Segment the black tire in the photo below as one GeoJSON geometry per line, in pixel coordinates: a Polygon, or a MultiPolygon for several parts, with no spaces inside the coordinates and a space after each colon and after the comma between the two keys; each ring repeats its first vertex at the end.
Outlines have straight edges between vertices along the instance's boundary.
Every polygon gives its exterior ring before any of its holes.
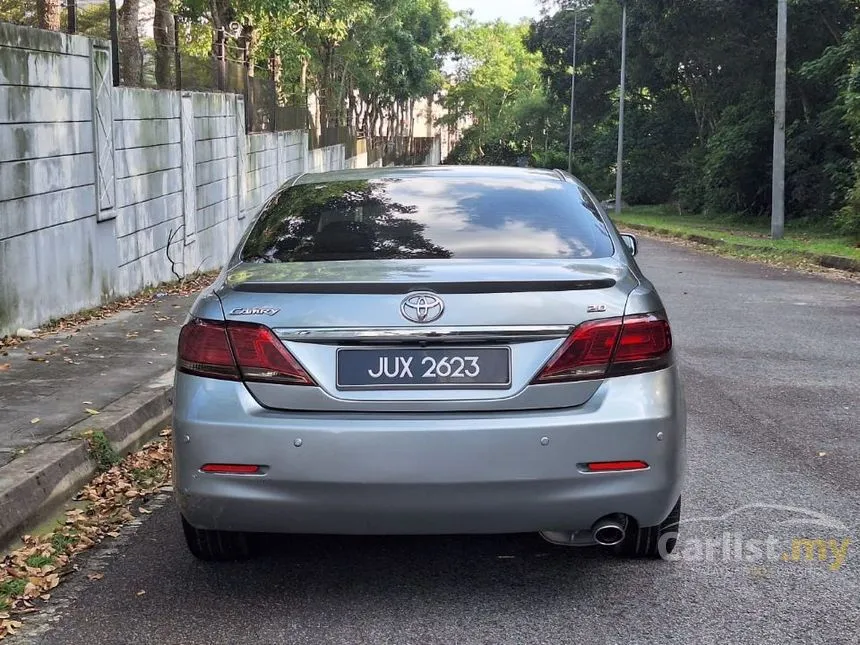
{"type": "Polygon", "coordinates": [[[182,517],[183,530],[188,548],[196,558],[206,561],[220,561],[241,560],[249,558],[251,554],[249,537],[246,533],[199,529],[192,526],[182,517]]]}
{"type": "Polygon", "coordinates": [[[680,497],[666,519],[657,526],[645,527],[638,527],[631,521],[623,541],[615,547],[615,552],[619,555],[626,557],[641,558],[664,558],[673,552],[677,542],[681,512],[681,499],[680,497]]]}

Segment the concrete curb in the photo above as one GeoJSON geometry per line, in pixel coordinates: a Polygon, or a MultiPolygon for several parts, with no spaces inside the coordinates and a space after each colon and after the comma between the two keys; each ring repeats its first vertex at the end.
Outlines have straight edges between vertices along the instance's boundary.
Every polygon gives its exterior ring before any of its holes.
{"type": "Polygon", "coordinates": [[[0,468],[0,549],[5,547],[55,512],[96,473],[96,465],[91,459],[86,441],[80,437],[87,431],[103,431],[116,451],[124,455],[141,446],[167,424],[172,410],[173,392],[173,370],[132,391],[104,408],[100,413],[73,426],[0,468]]]}
{"type": "MultiPolygon", "coordinates": [[[[733,248],[731,249],[770,252],[776,250],[770,247],[732,243],[717,239],[695,234],[685,234],[663,228],[628,222],[617,222],[620,227],[656,234],[689,241],[706,246],[733,248]]],[[[860,273],[860,261],[840,256],[817,254],[803,251],[785,250],[778,251],[784,253],[808,260],[822,267],[841,270],[854,273],[860,273]]]]}

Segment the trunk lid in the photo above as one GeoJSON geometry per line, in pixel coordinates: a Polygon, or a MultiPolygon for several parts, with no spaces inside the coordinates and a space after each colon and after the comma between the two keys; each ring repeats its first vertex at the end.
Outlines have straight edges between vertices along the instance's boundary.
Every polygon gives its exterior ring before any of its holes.
{"type": "Polygon", "coordinates": [[[249,390],[265,407],[295,410],[401,412],[426,410],[432,401],[432,411],[469,411],[518,410],[568,407],[584,404],[599,387],[600,381],[530,386],[531,379],[562,344],[572,328],[586,320],[622,316],[629,293],[640,283],[623,262],[612,257],[598,259],[534,260],[478,259],[342,261],[334,262],[243,263],[230,268],[217,288],[226,320],[261,323],[271,328],[320,387],[308,387],[263,383],[247,383],[249,390]],[[412,387],[408,389],[339,389],[336,370],[339,348],[450,348],[454,355],[463,348],[510,347],[510,380],[506,387],[456,389],[412,387]],[[400,310],[405,298],[416,291],[436,295],[445,305],[438,319],[425,324],[409,321],[400,310]]]}

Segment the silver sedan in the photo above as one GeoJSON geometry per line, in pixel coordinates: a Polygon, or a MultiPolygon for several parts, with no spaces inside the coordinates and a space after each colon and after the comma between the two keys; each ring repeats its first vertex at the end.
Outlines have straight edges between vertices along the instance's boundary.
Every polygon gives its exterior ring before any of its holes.
{"type": "Polygon", "coordinates": [[[358,170],[299,176],[280,189],[258,214],[215,284],[199,296],[179,337],[174,414],[175,489],[188,546],[196,557],[214,560],[248,556],[254,533],[419,534],[538,532],[553,544],[610,546],[623,556],[658,557],[670,553],[676,541],[684,457],[686,415],[669,323],[661,300],[634,260],[636,239],[619,234],[592,194],[574,178],[561,172],[485,167],[431,167],[358,170]]]}

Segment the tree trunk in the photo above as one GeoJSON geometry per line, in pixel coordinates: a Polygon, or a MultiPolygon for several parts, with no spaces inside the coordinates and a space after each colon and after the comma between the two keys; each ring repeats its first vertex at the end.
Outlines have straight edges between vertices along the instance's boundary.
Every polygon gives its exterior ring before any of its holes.
{"type": "Polygon", "coordinates": [[[124,0],[122,7],[118,10],[118,36],[120,52],[121,73],[122,83],[126,85],[139,86],[142,82],[142,52],[140,44],[138,27],[139,17],[139,0],[124,0]]]}
{"type": "Polygon", "coordinates": [[[337,105],[336,89],[334,85],[334,46],[328,42],[323,45],[322,54],[323,68],[318,89],[320,102],[320,115],[322,127],[326,129],[332,125],[336,125],[337,105]]]}
{"type": "Polygon", "coordinates": [[[153,23],[153,36],[156,47],[155,74],[157,86],[162,89],[173,87],[171,71],[172,51],[175,39],[173,15],[171,11],[171,0],[155,0],[155,13],[153,23]]]}
{"type": "Polygon", "coordinates": [[[402,107],[399,102],[395,102],[392,107],[392,123],[393,129],[392,133],[393,137],[398,138],[402,137],[402,107]]]}
{"type": "Polygon", "coordinates": [[[307,89],[308,67],[308,60],[306,57],[302,57],[301,62],[301,67],[300,86],[302,95],[307,99],[307,89]]]}
{"type": "Polygon", "coordinates": [[[253,25],[246,25],[242,27],[241,34],[239,38],[239,46],[246,57],[243,62],[246,66],[248,77],[255,77],[256,57],[256,50],[259,39],[253,25]]]}
{"type": "Polygon", "coordinates": [[[216,31],[221,28],[226,28],[233,17],[233,11],[230,5],[230,0],[210,0],[210,12],[212,19],[214,30],[212,31],[216,31]]]}
{"type": "Polygon", "coordinates": [[[395,105],[395,112],[396,116],[395,127],[395,136],[402,139],[403,133],[403,107],[402,103],[398,102],[395,105]]]}
{"type": "MultiPolygon", "coordinates": [[[[409,99],[408,106],[408,133],[410,148],[413,144],[414,140],[415,118],[414,112],[415,106],[415,99],[409,99]]],[[[428,112],[427,117],[429,123],[431,119],[432,109],[428,107],[428,112]]],[[[432,105],[430,102],[428,106],[432,105]]]]}
{"type": "Polygon", "coordinates": [[[39,28],[55,31],[59,31],[61,26],[60,18],[61,6],[60,0],[37,0],[36,5],[38,24],[39,28]]]}
{"type": "Polygon", "coordinates": [[[370,119],[371,123],[371,131],[374,137],[380,137],[382,133],[381,128],[381,112],[382,112],[378,97],[374,96],[371,103],[370,119]]]}
{"type": "Polygon", "coordinates": [[[347,103],[348,107],[347,116],[347,125],[353,130],[358,130],[358,107],[354,91],[352,85],[352,81],[349,82],[347,93],[347,103]]]}
{"type": "Polygon", "coordinates": [[[270,62],[271,72],[275,88],[278,105],[286,105],[286,97],[282,79],[282,62],[279,54],[276,54],[271,57],[270,62]]]}
{"type": "Polygon", "coordinates": [[[366,100],[363,114],[365,135],[368,139],[372,139],[375,135],[373,128],[373,97],[371,94],[366,100]]]}

